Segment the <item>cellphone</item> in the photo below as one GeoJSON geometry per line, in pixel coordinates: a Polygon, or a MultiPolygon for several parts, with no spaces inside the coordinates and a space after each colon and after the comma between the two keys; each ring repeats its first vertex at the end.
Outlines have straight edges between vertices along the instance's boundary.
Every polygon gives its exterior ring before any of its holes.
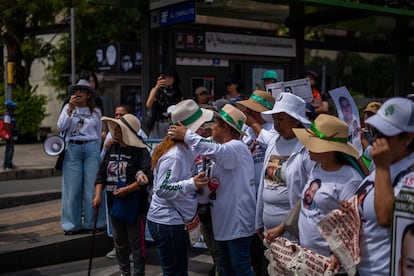
{"type": "Polygon", "coordinates": [[[203,156],[202,159],[202,171],[205,172],[206,172],[207,166],[207,160],[205,156],[203,156]]]}

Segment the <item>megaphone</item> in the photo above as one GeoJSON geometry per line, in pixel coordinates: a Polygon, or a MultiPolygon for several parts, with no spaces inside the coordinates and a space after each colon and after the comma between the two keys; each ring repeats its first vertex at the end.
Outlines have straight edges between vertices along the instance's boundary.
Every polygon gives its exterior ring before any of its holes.
{"type": "Polygon", "coordinates": [[[52,135],[45,140],[44,143],[43,147],[46,154],[50,156],[56,156],[60,154],[65,148],[65,142],[63,138],[59,135],[52,135]]]}

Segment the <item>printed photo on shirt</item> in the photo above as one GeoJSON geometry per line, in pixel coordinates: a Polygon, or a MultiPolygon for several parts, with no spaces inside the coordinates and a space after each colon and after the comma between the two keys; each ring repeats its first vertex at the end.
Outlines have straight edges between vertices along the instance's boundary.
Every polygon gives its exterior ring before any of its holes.
{"type": "Polygon", "coordinates": [[[278,186],[285,185],[285,183],[283,173],[284,168],[283,165],[287,158],[283,158],[279,156],[276,156],[272,155],[266,165],[264,183],[265,189],[267,189],[272,190],[277,188],[278,186]]]}
{"type": "Polygon", "coordinates": [[[317,191],[321,186],[321,180],[319,179],[315,179],[310,182],[309,186],[306,190],[304,194],[303,203],[303,207],[309,210],[313,210],[316,209],[316,202],[313,200],[317,191]]]}

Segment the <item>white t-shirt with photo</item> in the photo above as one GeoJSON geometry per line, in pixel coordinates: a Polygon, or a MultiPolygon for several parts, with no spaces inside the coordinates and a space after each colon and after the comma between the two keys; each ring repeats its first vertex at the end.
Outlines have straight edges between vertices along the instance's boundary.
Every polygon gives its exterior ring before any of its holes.
{"type": "MultiPolygon", "coordinates": [[[[367,275],[389,275],[391,252],[391,228],[379,225],[375,211],[374,202],[374,188],[375,170],[369,176],[364,179],[357,192],[359,200],[359,206],[361,217],[360,248],[361,260],[358,267],[359,274],[362,276],[367,275]]],[[[396,176],[402,171],[409,167],[414,161],[414,153],[410,153],[412,154],[396,163],[391,165],[390,170],[392,184],[396,176]]],[[[400,181],[394,188],[394,195],[397,196],[402,188],[402,184],[400,181]]]]}
{"type": "Polygon", "coordinates": [[[317,228],[317,224],[331,211],[338,208],[341,201],[349,200],[355,193],[362,179],[361,175],[352,167],[344,164],[339,170],[333,171],[327,171],[323,170],[320,164],[316,164],[310,173],[310,177],[302,192],[301,212],[300,213],[298,226],[301,246],[309,249],[315,252],[328,257],[331,253],[328,243],[322,236],[317,228]],[[314,195],[313,199],[309,207],[304,202],[306,191],[313,181],[319,179],[321,184],[314,195]]]}
{"type": "Polygon", "coordinates": [[[264,164],[261,175],[261,180],[258,192],[256,210],[256,219],[255,223],[256,229],[264,228],[265,232],[270,229],[282,223],[290,209],[288,190],[286,184],[285,172],[286,170],[286,162],[289,158],[291,154],[295,152],[303,146],[296,137],[288,140],[280,136],[276,136],[269,144],[265,156],[264,164]]]}

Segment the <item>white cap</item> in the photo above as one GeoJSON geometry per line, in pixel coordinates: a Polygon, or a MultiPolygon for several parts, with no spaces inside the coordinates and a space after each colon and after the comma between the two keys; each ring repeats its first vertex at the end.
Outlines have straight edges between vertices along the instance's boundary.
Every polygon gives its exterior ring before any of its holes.
{"type": "Polygon", "coordinates": [[[306,126],[310,125],[311,123],[306,116],[306,102],[301,98],[291,93],[281,92],[277,98],[272,110],[261,112],[261,115],[263,119],[269,122],[273,122],[272,114],[280,113],[285,112],[290,116],[296,119],[306,126]]]}
{"type": "Polygon", "coordinates": [[[401,97],[396,97],[388,100],[382,105],[376,114],[368,118],[364,123],[371,125],[382,133],[387,136],[394,136],[403,132],[414,132],[414,102],[401,97]]]}

